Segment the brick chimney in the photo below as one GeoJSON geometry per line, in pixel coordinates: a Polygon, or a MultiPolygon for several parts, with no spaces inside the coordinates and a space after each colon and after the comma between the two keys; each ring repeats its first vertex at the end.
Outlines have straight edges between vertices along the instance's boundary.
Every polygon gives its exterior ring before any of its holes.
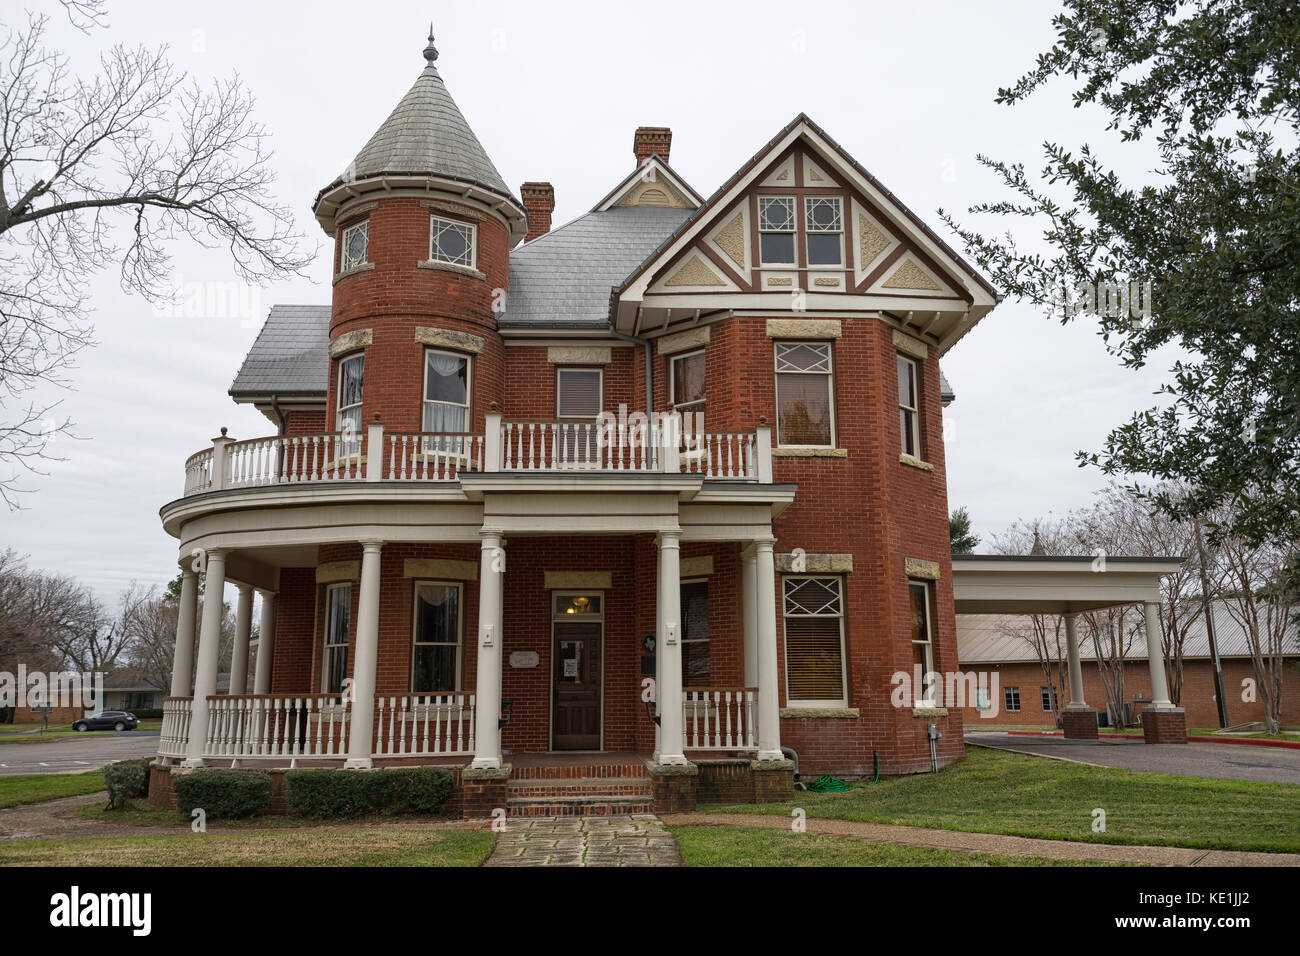
{"type": "Polygon", "coordinates": [[[635,131],[634,142],[634,150],[637,166],[641,166],[651,155],[658,154],[666,165],[669,161],[669,155],[672,138],[671,129],[666,127],[640,127],[635,131]]]}
{"type": "Polygon", "coordinates": [[[521,185],[521,198],[527,215],[528,227],[524,242],[530,241],[550,231],[552,216],[555,204],[553,185],[546,182],[526,182],[521,185]]]}

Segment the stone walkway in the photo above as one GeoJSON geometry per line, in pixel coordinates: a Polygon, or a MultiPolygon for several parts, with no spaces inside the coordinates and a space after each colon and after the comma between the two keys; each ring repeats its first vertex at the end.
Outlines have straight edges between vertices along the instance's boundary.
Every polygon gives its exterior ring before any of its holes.
{"type": "Polygon", "coordinates": [[[676,841],[654,814],[612,815],[614,816],[507,818],[504,832],[499,833],[496,847],[484,866],[682,866],[682,858],[676,841]]]}

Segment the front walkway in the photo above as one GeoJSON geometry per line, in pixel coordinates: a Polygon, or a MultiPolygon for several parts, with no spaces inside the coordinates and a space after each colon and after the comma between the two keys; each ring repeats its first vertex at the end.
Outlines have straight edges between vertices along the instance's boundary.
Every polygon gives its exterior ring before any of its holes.
{"type": "Polygon", "coordinates": [[[676,839],[666,831],[661,821],[652,814],[523,818],[507,818],[505,831],[499,834],[497,844],[484,866],[682,866],[682,859],[676,839]]]}
{"type": "Polygon", "coordinates": [[[1300,784],[1300,750],[1225,744],[1190,743],[1182,744],[1146,745],[1140,735],[1130,741],[1110,738],[1093,741],[1071,740],[1049,735],[1013,735],[1008,733],[968,732],[965,736],[965,743],[1013,752],[1073,761],[1097,766],[1222,779],[1250,780],[1300,784]]]}

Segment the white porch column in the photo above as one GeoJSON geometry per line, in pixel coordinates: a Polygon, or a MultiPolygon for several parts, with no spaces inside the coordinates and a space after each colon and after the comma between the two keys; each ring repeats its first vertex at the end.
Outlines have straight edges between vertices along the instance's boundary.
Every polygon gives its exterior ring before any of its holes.
{"type": "Polygon", "coordinates": [[[349,769],[362,769],[372,766],[373,739],[381,573],[380,568],[382,541],[362,541],[363,551],[360,572],[360,591],[357,610],[356,653],[353,670],[352,697],[348,737],[348,756],[344,766],[349,769]]]}
{"type": "Polygon", "coordinates": [[[659,596],[659,624],[656,651],[657,679],[656,687],[657,707],[660,722],[655,763],[662,765],[684,765],[688,763],[684,753],[680,605],[680,531],[666,531],[659,534],[659,564],[658,568],[659,596]]]}
{"type": "Polygon", "coordinates": [[[503,580],[505,568],[505,554],[500,533],[493,531],[481,531],[481,565],[479,579],[479,616],[476,681],[475,752],[471,767],[475,769],[499,769],[502,765],[500,722],[501,711],[502,657],[503,580]]]}
{"type": "Polygon", "coordinates": [[[195,625],[196,621],[198,589],[197,572],[187,567],[182,573],[182,578],[172,676],[169,697],[185,697],[190,695],[193,673],[195,625]]]}
{"type": "Polygon", "coordinates": [[[756,588],[758,705],[758,761],[776,761],[784,759],[781,749],[779,707],[775,571],[773,549],[775,538],[756,541],[756,588]]]}
{"type": "Polygon", "coordinates": [[[743,631],[743,682],[745,687],[756,687],[758,682],[757,644],[758,610],[757,598],[756,551],[750,546],[742,551],[742,588],[741,592],[743,631]]]}
{"type": "Polygon", "coordinates": [[[1064,615],[1069,675],[1070,701],[1066,709],[1073,710],[1088,710],[1084,697],[1083,681],[1077,635],[1076,613],[1068,613],[1064,615]]]}
{"type": "Polygon", "coordinates": [[[258,589],[261,600],[261,608],[259,628],[259,644],[255,667],[254,686],[254,694],[269,694],[274,657],[276,620],[275,615],[275,592],[258,589]]]}
{"type": "Polygon", "coordinates": [[[240,583],[236,586],[238,592],[235,629],[228,694],[241,695],[247,693],[247,670],[251,629],[253,589],[250,585],[240,583]]]}
{"type": "Polygon", "coordinates": [[[1159,606],[1154,602],[1145,602],[1145,630],[1152,690],[1152,708],[1156,710],[1176,710],[1169,697],[1165,667],[1165,663],[1158,612],[1159,606]]]}
{"type": "Polygon", "coordinates": [[[196,673],[186,754],[182,766],[195,767],[204,765],[203,753],[206,745],[210,714],[208,697],[215,695],[219,663],[221,623],[224,609],[225,563],[226,551],[215,549],[206,552],[205,594],[200,631],[196,673]]]}

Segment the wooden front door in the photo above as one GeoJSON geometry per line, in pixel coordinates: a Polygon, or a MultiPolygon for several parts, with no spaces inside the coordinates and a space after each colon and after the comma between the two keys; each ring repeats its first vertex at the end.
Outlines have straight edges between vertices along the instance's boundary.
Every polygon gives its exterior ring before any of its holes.
{"type": "Polygon", "coordinates": [[[553,750],[598,750],[601,746],[601,711],[603,672],[602,643],[602,626],[600,622],[556,621],[553,627],[552,669],[553,673],[552,746],[553,750]]]}

